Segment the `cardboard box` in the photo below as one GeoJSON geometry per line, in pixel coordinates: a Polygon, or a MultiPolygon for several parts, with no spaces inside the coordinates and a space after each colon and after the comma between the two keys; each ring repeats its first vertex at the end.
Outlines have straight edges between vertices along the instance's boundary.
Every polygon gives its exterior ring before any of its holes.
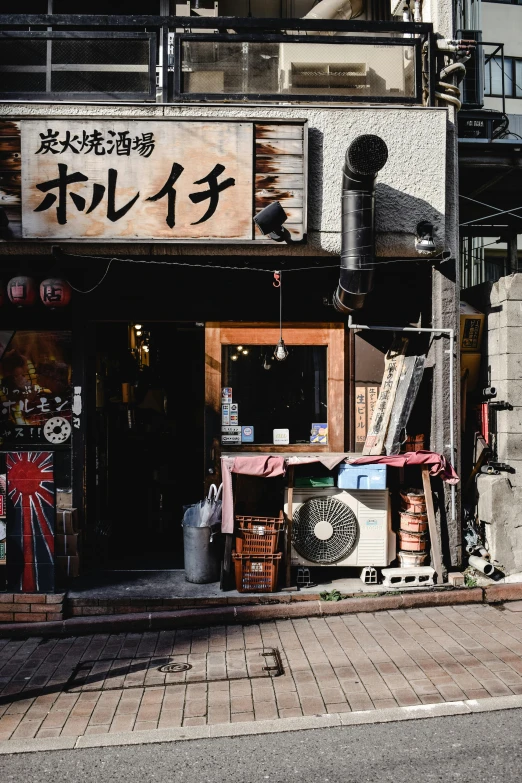
{"type": "Polygon", "coordinates": [[[79,534],[55,534],[55,556],[74,556],[78,555],[79,549],[79,534]]]}
{"type": "Polygon", "coordinates": [[[74,556],[57,556],[55,559],[55,567],[57,575],[62,579],[66,579],[78,577],[80,572],[80,560],[78,555],[74,556]]]}
{"type": "Polygon", "coordinates": [[[461,379],[463,378],[466,371],[468,371],[467,384],[467,393],[475,390],[478,384],[480,372],[480,366],[482,355],[479,353],[467,353],[463,352],[461,355],[461,379]]]}
{"type": "Polygon", "coordinates": [[[56,508],[56,524],[55,533],[58,534],[71,535],[77,533],[78,530],[77,509],[71,508],[68,509],[56,508]]]}
{"type": "Polygon", "coordinates": [[[460,302],[460,348],[461,352],[476,352],[480,351],[483,333],[485,319],[485,315],[467,303],[465,302],[460,302]]]}

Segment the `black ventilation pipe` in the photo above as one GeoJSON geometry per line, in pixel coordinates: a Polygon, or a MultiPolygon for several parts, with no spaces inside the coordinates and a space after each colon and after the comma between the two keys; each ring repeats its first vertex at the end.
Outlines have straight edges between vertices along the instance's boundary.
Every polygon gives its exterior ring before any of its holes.
{"type": "Polygon", "coordinates": [[[343,171],[342,200],[342,241],[339,285],[333,295],[333,304],[337,311],[347,314],[362,307],[367,293],[371,290],[373,282],[375,255],[374,221],[375,181],[377,173],[387,162],[388,150],[384,140],[375,135],[360,135],[351,143],[346,153],[343,171]]]}

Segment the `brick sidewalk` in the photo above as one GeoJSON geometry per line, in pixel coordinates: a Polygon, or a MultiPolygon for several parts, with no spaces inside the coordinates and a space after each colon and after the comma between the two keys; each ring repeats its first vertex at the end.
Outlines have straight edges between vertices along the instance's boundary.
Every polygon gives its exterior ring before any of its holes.
{"type": "Polygon", "coordinates": [[[257,625],[220,627],[190,631],[165,631],[154,633],[86,636],[56,640],[30,639],[26,641],[0,641],[0,741],[150,730],[173,727],[260,720],[375,709],[522,694],[522,601],[498,607],[478,605],[404,610],[269,622],[257,625]],[[248,677],[246,668],[261,647],[280,649],[285,672],[280,678],[248,677]],[[162,674],[154,657],[205,664],[209,682],[191,682],[191,674],[162,674]],[[82,662],[97,660],[92,679],[81,692],[64,692],[72,672],[82,662]],[[222,680],[215,676],[228,672],[239,679],[222,680]]]}

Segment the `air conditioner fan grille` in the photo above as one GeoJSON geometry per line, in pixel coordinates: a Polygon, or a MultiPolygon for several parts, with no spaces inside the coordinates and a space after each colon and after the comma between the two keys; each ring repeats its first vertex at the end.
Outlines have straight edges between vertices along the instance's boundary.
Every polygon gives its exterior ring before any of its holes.
{"type": "Polygon", "coordinates": [[[293,513],[292,539],[294,547],[297,553],[307,560],[321,564],[332,564],[347,557],[353,550],[357,541],[359,529],[357,519],[352,509],[344,503],[334,498],[328,497],[316,497],[306,501],[293,513]]]}

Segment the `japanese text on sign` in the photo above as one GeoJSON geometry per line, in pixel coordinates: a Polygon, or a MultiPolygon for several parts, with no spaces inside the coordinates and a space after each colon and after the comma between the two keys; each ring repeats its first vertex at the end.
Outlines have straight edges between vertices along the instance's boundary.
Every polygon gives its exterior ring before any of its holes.
{"type": "Polygon", "coordinates": [[[82,122],[80,126],[72,121],[28,121],[22,121],[22,224],[24,237],[107,239],[229,238],[250,240],[253,235],[252,210],[244,205],[251,204],[253,188],[253,154],[252,127],[251,123],[217,122],[162,122],[128,121],[124,127],[111,121],[82,122]]]}

